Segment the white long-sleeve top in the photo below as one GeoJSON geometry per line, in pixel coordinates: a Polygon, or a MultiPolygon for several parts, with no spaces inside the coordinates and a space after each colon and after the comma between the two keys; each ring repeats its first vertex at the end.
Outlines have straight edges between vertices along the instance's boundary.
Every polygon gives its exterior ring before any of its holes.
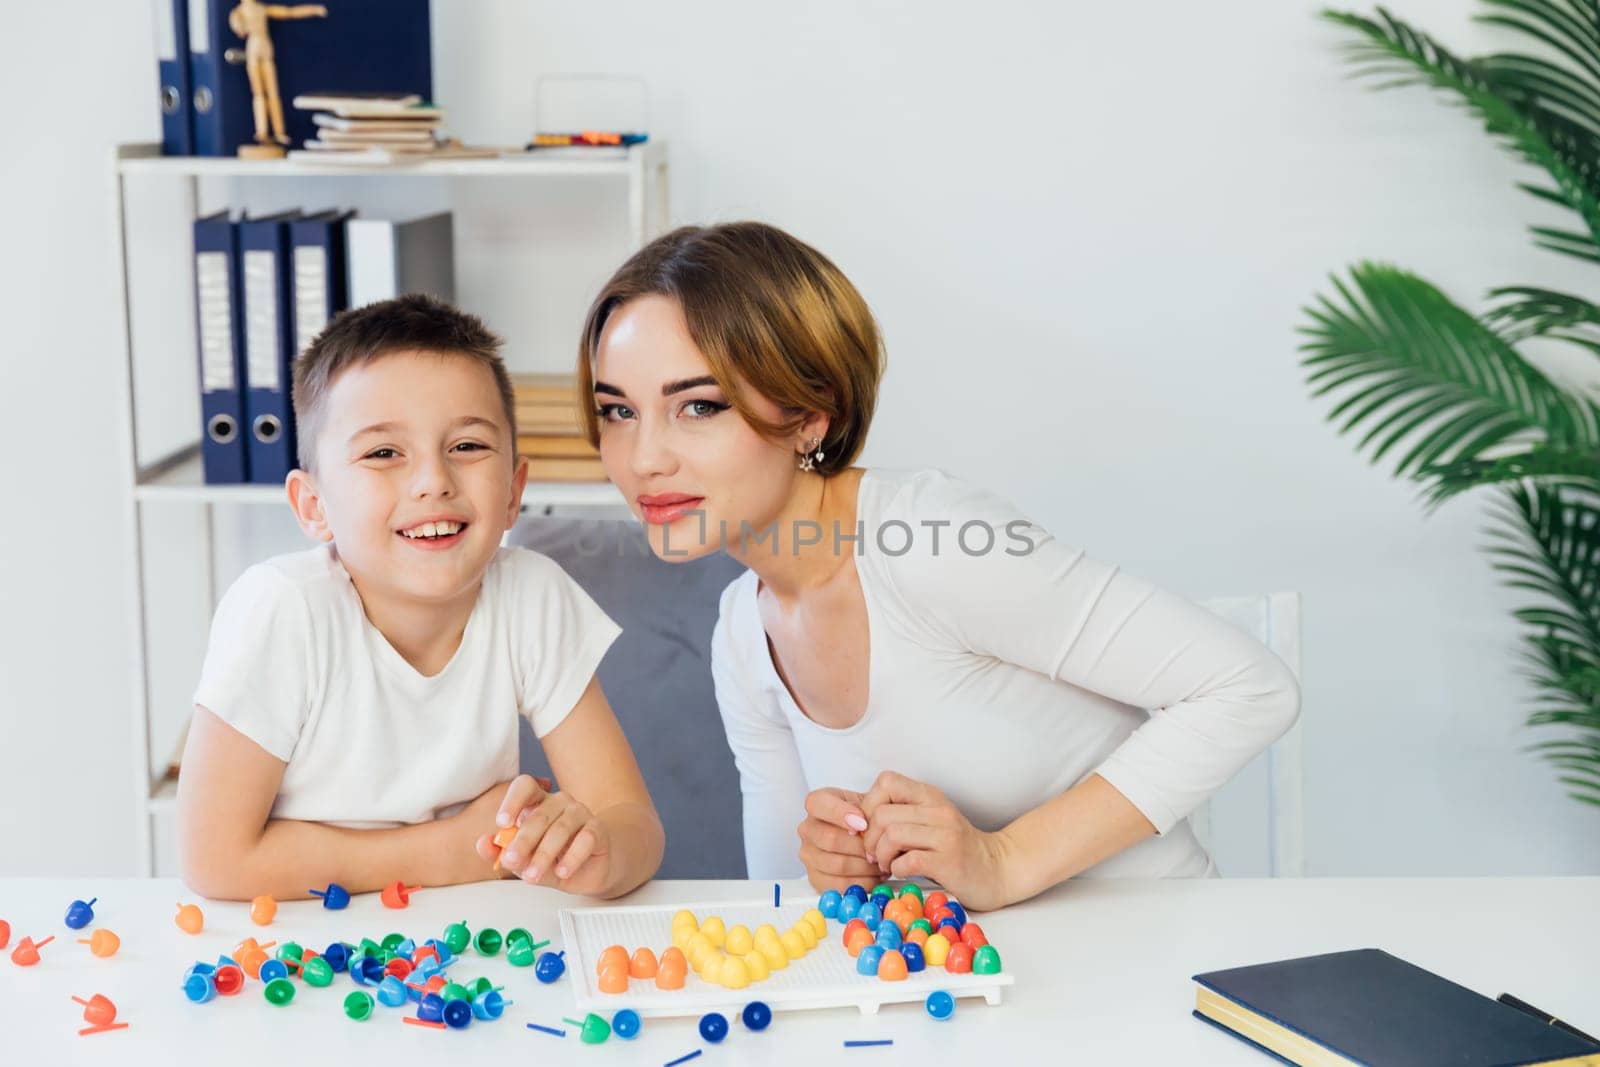
{"type": "Polygon", "coordinates": [[[1299,685],[1286,665],[1262,644],[1207,611],[1055,540],[993,496],[939,472],[866,471],[859,485],[857,542],[852,546],[869,621],[869,694],[863,718],[844,730],[821,726],[802,713],[773,664],[757,603],[758,575],[748,570],[725,589],[711,648],[716,695],[741,782],[748,874],[756,879],[803,876],[795,831],[809,790],[830,786],[865,792],[884,769],[939,787],[977,828],[994,831],[1097,772],[1148,817],[1159,833],[1084,873],[1101,877],[1189,877],[1216,874],[1185,817],[1290,727],[1299,712],[1299,685]]]}

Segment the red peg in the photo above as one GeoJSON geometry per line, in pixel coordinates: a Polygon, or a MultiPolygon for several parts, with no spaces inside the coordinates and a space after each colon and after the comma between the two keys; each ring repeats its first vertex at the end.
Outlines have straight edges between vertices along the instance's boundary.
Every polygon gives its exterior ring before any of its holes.
{"type": "Polygon", "coordinates": [[[421,886],[408,886],[402,881],[396,881],[384,889],[381,894],[381,901],[387,907],[394,909],[400,909],[408,906],[410,894],[418,890],[421,886]]]}
{"type": "Polygon", "coordinates": [[[108,1025],[115,1021],[117,1010],[113,1002],[101,994],[94,994],[88,1002],[77,996],[70,997],[75,1002],[84,1006],[83,1019],[93,1026],[103,1026],[108,1025]]]}
{"type": "Polygon", "coordinates": [[[37,964],[40,959],[38,950],[54,940],[54,934],[37,943],[33,942],[30,937],[23,937],[11,954],[12,962],[19,966],[31,966],[37,964]]]}
{"type": "Polygon", "coordinates": [[[107,1032],[128,1027],[127,1023],[114,1022],[117,1012],[116,1006],[110,999],[100,994],[94,994],[88,1002],[77,996],[70,997],[75,1002],[84,1006],[83,1018],[92,1025],[78,1031],[79,1036],[107,1032]]]}
{"type": "Polygon", "coordinates": [[[11,930],[9,922],[0,919],[0,949],[4,949],[9,942],[11,930]]]}

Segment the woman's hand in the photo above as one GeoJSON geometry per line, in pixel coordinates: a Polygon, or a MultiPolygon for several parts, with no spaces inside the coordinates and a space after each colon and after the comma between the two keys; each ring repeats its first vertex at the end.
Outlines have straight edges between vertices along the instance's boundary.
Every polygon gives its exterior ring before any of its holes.
{"type": "Polygon", "coordinates": [[[498,827],[518,826],[516,836],[502,849],[496,849],[492,834],[482,834],[476,843],[479,856],[488,861],[498,858],[503,869],[531,884],[542,885],[577,894],[596,895],[610,879],[610,836],[604,824],[586,806],[563,793],[548,792],[550,782],[522,774],[508,785],[493,819],[498,827]]]}
{"type": "Polygon", "coordinates": [[[861,835],[868,827],[868,820],[861,809],[862,794],[834,788],[821,788],[808,794],[805,805],[807,816],[796,828],[801,842],[799,855],[811,884],[820,892],[830,888],[842,891],[853,883],[876,881],[879,872],[876,864],[869,860],[861,835]]]}
{"type": "Polygon", "coordinates": [[[1007,884],[1012,852],[1004,832],[987,833],[979,830],[936,788],[887,770],[879,775],[871,789],[860,798],[860,810],[865,814],[868,826],[862,844],[877,873],[900,878],[923,876],[935,880],[968,909],[985,912],[1019,900],[1007,884]]]}

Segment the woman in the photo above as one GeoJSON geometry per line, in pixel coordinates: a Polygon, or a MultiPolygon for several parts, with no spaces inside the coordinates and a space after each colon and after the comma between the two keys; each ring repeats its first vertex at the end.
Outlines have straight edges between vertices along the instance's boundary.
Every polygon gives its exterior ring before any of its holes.
{"type": "Polygon", "coordinates": [[[864,301],[840,271],[818,252],[769,225],[739,223],[674,231],[636,253],[603,288],[589,312],[579,352],[580,392],[596,401],[588,426],[610,477],[648,528],[653,550],[672,562],[725,550],[751,568],[725,590],[712,646],[717,700],[741,778],[748,873],[757,879],[806,874],[818,889],[893,877],[928,876],[977,910],[1005,906],[1073,876],[1202,876],[1216,873],[1184,817],[1293,724],[1300,700],[1293,674],[1266,648],[1199,608],[1057,542],[996,498],[936,471],[898,472],[853,468],[871,420],[884,361],[878,330],[864,301]]]}

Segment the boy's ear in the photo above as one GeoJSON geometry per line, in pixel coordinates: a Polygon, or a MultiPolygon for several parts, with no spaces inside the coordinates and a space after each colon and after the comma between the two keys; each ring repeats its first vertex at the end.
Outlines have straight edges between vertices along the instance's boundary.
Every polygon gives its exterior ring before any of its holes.
{"type": "Polygon", "coordinates": [[[321,501],[311,474],[299,468],[291,471],[286,480],[285,487],[290,505],[302,530],[314,540],[325,543],[333,540],[333,534],[326,520],[321,501]]]}
{"type": "Polygon", "coordinates": [[[520,514],[523,494],[529,474],[529,462],[526,456],[518,456],[515,463],[512,484],[512,493],[507,514],[505,527],[508,531],[514,526],[520,514]]]}

